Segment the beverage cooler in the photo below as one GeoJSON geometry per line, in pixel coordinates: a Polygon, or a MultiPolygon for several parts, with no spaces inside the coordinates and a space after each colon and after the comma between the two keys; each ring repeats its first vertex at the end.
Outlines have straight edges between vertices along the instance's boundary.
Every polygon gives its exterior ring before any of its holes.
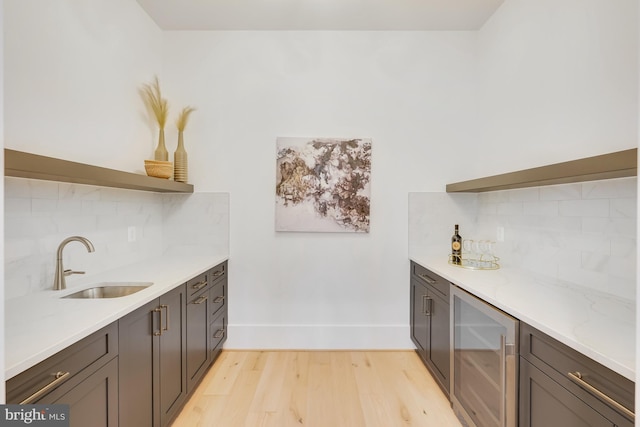
{"type": "Polygon", "coordinates": [[[454,411],[462,423],[470,427],[517,427],[518,394],[517,390],[518,372],[518,320],[453,285],[451,295],[452,315],[451,364],[453,371],[451,378],[451,397],[454,411]]]}

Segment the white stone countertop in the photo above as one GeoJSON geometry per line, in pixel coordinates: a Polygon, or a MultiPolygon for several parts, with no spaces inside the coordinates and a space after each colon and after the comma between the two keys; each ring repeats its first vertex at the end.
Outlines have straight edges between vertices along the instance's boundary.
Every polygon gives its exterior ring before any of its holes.
{"type": "Polygon", "coordinates": [[[543,332],[627,378],[635,382],[635,302],[625,300],[579,287],[555,282],[551,278],[536,277],[531,273],[520,270],[505,268],[483,271],[466,269],[448,264],[446,256],[414,255],[410,259],[496,307],[543,332]]]}
{"type": "Polygon", "coordinates": [[[73,281],[73,287],[58,291],[49,290],[5,301],[5,379],[9,379],[33,366],[72,344],[122,317],[194,277],[228,259],[228,256],[165,256],[73,281]],[[65,299],[61,297],[101,282],[154,282],[151,286],[134,294],[119,298],[97,299],[65,299]]]}

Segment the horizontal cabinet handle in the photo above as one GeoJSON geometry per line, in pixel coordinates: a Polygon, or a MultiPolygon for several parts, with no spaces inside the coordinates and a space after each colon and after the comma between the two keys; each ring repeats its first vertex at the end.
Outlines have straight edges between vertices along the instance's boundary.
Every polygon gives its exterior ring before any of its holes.
{"type": "Polygon", "coordinates": [[[431,278],[425,274],[418,274],[419,277],[426,281],[430,284],[436,284],[437,282],[437,281],[431,278]]]}
{"type": "Polygon", "coordinates": [[[35,401],[47,393],[51,390],[65,381],[69,378],[71,372],[60,372],[53,373],[54,379],[49,383],[28,397],[20,403],[21,405],[25,404],[29,404],[35,401]]]}
{"type": "Polygon", "coordinates": [[[603,400],[607,403],[633,420],[635,420],[635,413],[604,393],[587,382],[583,378],[583,376],[579,371],[567,373],[569,379],[587,391],[591,393],[597,397],[603,400]]]}
{"type": "Polygon", "coordinates": [[[207,285],[209,283],[206,281],[202,281],[192,285],[192,289],[198,290],[201,289],[207,285]]]}
{"type": "Polygon", "coordinates": [[[222,303],[220,302],[224,301],[224,296],[217,296],[213,301],[213,303],[222,303]]]}
{"type": "Polygon", "coordinates": [[[203,295],[198,298],[198,299],[193,302],[195,304],[201,304],[206,301],[208,297],[205,295],[203,295]]]}
{"type": "Polygon", "coordinates": [[[211,274],[215,277],[218,277],[224,274],[224,270],[218,270],[214,272],[211,274]]]}
{"type": "Polygon", "coordinates": [[[214,335],[213,338],[222,338],[220,337],[224,336],[224,329],[218,329],[214,335]]]}

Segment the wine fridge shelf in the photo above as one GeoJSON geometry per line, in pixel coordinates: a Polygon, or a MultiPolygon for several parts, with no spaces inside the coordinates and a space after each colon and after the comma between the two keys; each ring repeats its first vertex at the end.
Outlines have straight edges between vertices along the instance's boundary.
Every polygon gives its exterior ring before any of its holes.
{"type": "Polygon", "coordinates": [[[496,270],[500,268],[500,265],[498,264],[499,258],[494,256],[489,259],[484,259],[483,255],[479,258],[474,258],[462,257],[461,264],[455,263],[452,255],[450,254],[448,258],[448,263],[454,266],[471,270],[496,270]]]}

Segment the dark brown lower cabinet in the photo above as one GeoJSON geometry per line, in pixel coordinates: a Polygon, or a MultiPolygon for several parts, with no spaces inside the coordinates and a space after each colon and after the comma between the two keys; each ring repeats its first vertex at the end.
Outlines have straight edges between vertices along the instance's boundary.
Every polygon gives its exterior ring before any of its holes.
{"type": "Polygon", "coordinates": [[[188,396],[219,354],[226,339],[227,315],[227,262],[223,263],[179,286],[45,360],[6,381],[6,403],[70,404],[70,427],[166,427],[182,408],[188,396]]]}
{"type": "Polygon", "coordinates": [[[188,392],[192,391],[207,370],[209,363],[209,314],[210,305],[208,301],[209,297],[209,289],[208,287],[191,297],[187,304],[187,388],[188,392]]]}
{"type": "MultiPolygon", "coordinates": [[[[69,427],[118,427],[118,361],[116,357],[67,392],[62,387],[47,398],[52,404],[63,403],[69,405],[69,427]]],[[[40,404],[49,402],[41,401],[40,404]]]]}
{"type": "Polygon", "coordinates": [[[217,313],[216,317],[210,325],[210,339],[209,356],[212,363],[216,360],[222,349],[222,345],[226,339],[227,323],[227,317],[226,310],[222,310],[217,313]]]}
{"type": "Polygon", "coordinates": [[[181,408],[187,394],[186,381],[186,286],[181,285],[168,293],[125,316],[119,320],[119,366],[120,375],[119,390],[120,412],[120,427],[165,427],[181,408]]]}
{"type": "Polygon", "coordinates": [[[416,346],[418,353],[444,393],[449,397],[450,381],[450,308],[449,298],[450,283],[426,269],[412,262],[411,277],[410,281],[411,289],[410,317],[411,331],[411,338],[416,346]]]}
{"type": "Polygon", "coordinates": [[[615,427],[614,423],[595,410],[569,391],[561,386],[540,370],[522,358],[520,368],[520,394],[521,427],[551,427],[556,426],[561,427],[615,427]]]}
{"type": "Polygon", "coordinates": [[[632,427],[634,423],[634,383],[622,376],[521,321],[520,336],[520,386],[519,427],[632,427]]]}
{"type": "Polygon", "coordinates": [[[226,340],[227,336],[227,319],[228,315],[227,292],[227,267],[226,262],[213,269],[213,275],[216,279],[211,288],[209,299],[210,303],[209,328],[209,362],[213,363],[221,352],[223,344],[226,340]]]}
{"type": "Polygon", "coordinates": [[[69,404],[69,426],[74,427],[94,426],[99,427],[118,427],[118,332],[117,323],[113,323],[64,349],[49,358],[7,381],[6,385],[7,391],[6,402],[13,404],[21,403],[44,404],[69,404]]]}

